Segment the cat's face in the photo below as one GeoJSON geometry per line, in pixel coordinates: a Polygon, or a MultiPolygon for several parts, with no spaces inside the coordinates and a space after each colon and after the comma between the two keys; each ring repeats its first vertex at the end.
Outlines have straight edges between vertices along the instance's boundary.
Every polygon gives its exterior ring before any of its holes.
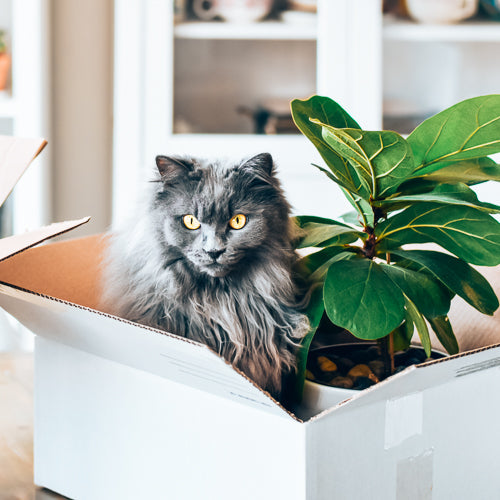
{"type": "Polygon", "coordinates": [[[162,243],[174,248],[192,270],[218,278],[243,269],[256,261],[262,253],[277,245],[284,245],[288,234],[288,207],[274,175],[272,158],[267,154],[261,154],[241,164],[228,167],[216,166],[192,160],[158,157],[157,162],[162,180],[155,202],[155,211],[162,243]]]}

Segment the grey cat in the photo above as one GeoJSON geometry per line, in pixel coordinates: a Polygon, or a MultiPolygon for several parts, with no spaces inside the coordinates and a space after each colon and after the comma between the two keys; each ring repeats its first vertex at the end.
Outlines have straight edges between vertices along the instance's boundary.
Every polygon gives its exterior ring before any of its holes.
{"type": "Polygon", "coordinates": [[[157,156],[158,176],[149,186],[145,199],[124,229],[116,232],[111,239],[105,269],[105,301],[116,315],[206,344],[244,373],[258,385],[278,399],[282,390],[282,377],[294,372],[298,344],[309,328],[307,318],[297,310],[295,289],[291,274],[291,267],[295,258],[291,243],[290,208],[282,192],[271,155],[264,153],[237,164],[214,164],[200,159],[157,156]]]}

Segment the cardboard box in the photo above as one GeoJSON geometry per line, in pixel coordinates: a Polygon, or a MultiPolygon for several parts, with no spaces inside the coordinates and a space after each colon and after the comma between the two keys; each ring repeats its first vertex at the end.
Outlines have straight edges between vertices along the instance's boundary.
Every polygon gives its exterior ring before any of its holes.
{"type": "Polygon", "coordinates": [[[206,347],[169,334],[132,323],[97,310],[100,256],[107,240],[99,236],[54,243],[24,250],[35,242],[84,222],[77,221],[36,232],[37,236],[11,240],[5,252],[6,240],[0,241],[4,259],[0,264],[0,305],[38,335],[35,344],[35,483],[75,499],[133,499],[152,498],[222,500],[268,500],[379,499],[383,500],[500,498],[498,451],[500,443],[500,346],[494,346],[409,369],[320,414],[301,407],[292,415],[206,347]]]}

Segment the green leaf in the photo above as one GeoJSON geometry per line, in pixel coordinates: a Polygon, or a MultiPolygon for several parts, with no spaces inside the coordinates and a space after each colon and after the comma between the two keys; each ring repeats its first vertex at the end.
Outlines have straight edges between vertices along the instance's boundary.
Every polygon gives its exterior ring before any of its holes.
{"type": "Polygon", "coordinates": [[[427,318],[429,322],[439,341],[447,352],[451,355],[459,353],[459,346],[455,335],[453,331],[449,320],[447,316],[440,316],[442,317],[431,318],[427,318]]]}
{"type": "Polygon", "coordinates": [[[306,100],[302,100],[296,99],[291,102],[291,108],[293,120],[299,129],[314,145],[337,180],[349,190],[356,193],[359,180],[356,173],[352,167],[328,145],[322,136],[322,127],[314,123],[310,120],[318,120],[326,124],[341,128],[345,127],[352,128],[360,128],[354,119],[338,104],[330,98],[319,96],[313,96],[306,100]]]}
{"type": "Polygon", "coordinates": [[[396,264],[389,265],[382,263],[380,265],[382,269],[401,290],[416,306],[421,313],[427,317],[433,317],[446,315],[448,313],[450,306],[451,295],[447,287],[443,286],[442,282],[437,279],[432,275],[422,272],[417,272],[407,268],[400,267],[396,264]]]}
{"type": "Polygon", "coordinates": [[[352,229],[352,227],[347,224],[342,223],[337,221],[333,219],[316,216],[303,215],[300,215],[292,217],[292,221],[294,221],[299,227],[303,227],[309,223],[315,223],[329,225],[339,225],[347,227],[352,229]]]}
{"type": "Polygon", "coordinates": [[[477,97],[463,101],[441,112],[426,120],[421,124],[408,136],[407,140],[411,145],[415,159],[416,171],[440,162],[453,160],[477,158],[500,152],[500,95],[490,95],[477,97]]]}
{"type": "Polygon", "coordinates": [[[325,309],[330,320],[335,324],[350,331],[356,337],[364,339],[377,339],[385,336],[401,324],[404,317],[404,302],[403,295],[400,290],[381,268],[378,264],[369,259],[357,258],[355,259],[337,261],[330,265],[325,281],[324,292],[325,309]]]}
{"type": "Polygon", "coordinates": [[[386,212],[401,209],[416,203],[433,202],[469,206],[490,213],[500,213],[500,206],[479,201],[475,192],[465,184],[458,183],[456,184],[437,184],[433,190],[428,192],[408,195],[396,195],[390,198],[373,202],[373,206],[380,207],[386,212]]]}
{"type": "Polygon", "coordinates": [[[414,326],[410,318],[406,318],[404,323],[393,331],[393,343],[395,352],[400,351],[405,351],[410,347],[413,334],[414,326]]]}
{"type": "Polygon", "coordinates": [[[311,165],[317,168],[317,169],[324,174],[331,180],[335,183],[342,189],[346,192],[348,193],[352,192],[355,196],[357,192],[355,188],[351,185],[350,184],[343,181],[338,178],[330,171],[318,165],[314,164],[311,165]]]}
{"type": "Polygon", "coordinates": [[[431,351],[432,347],[429,332],[426,323],[423,317],[413,302],[405,295],[404,297],[405,301],[405,306],[409,317],[414,324],[416,328],[421,342],[427,357],[431,357],[431,351]]]}
{"type": "MultiPolygon", "coordinates": [[[[360,197],[356,194],[351,193],[347,190],[343,189],[344,194],[351,205],[355,208],[356,212],[362,220],[363,227],[373,227],[374,223],[374,214],[371,206],[369,202],[360,197]]],[[[356,222],[359,224],[360,222],[358,219],[356,222]]],[[[347,222],[349,220],[343,219],[347,222]]]]}
{"type": "Polygon", "coordinates": [[[344,223],[355,225],[360,223],[359,218],[360,213],[356,210],[352,211],[350,211],[345,213],[340,216],[340,218],[344,223]]]}
{"type": "Polygon", "coordinates": [[[440,252],[428,250],[402,250],[400,249],[391,251],[391,256],[396,256],[416,263],[424,268],[428,272],[436,277],[454,293],[458,295],[479,311],[486,314],[492,315],[499,305],[498,299],[489,283],[479,272],[462,260],[447,254],[440,252]]]}
{"type": "Polygon", "coordinates": [[[366,200],[383,198],[397,191],[397,187],[414,171],[414,165],[411,147],[400,135],[392,131],[367,131],[346,128],[342,129],[333,127],[323,123],[317,122],[323,129],[323,139],[341,156],[347,159],[355,169],[362,183],[362,187],[358,190],[358,194],[366,200]]]}
{"type": "Polygon", "coordinates": [[[300,259],[296,264],[299,274],[309,281],[315,281],[322,280],[332,262],[342,259],[351,257],[356,254],[352,253],[355,249],[347,249],[342,246],[329,246],[317,252],[308,255],[300,259]]]}
{"type": "Polygon", "coordinates": [[[500,166],[495,161],[488,157],[477,158],[448,162],[438,162],[420,170],[417,173],[420,178],[442,182],[462,182],[466,184],[471,185],[487,181],[500,181],[500,166]]]}
{"type": "Polygon", "coordinates": [[[324,312],[323,293],[323,284],[318,284],[312,291],[307,308],[306,313],[309,320],[310,328],[308,332],[301,341],[301,345],[297,353],[297,375],[295,379],[295,391],[296,399],[300,401],[303,391],[308,354],[310,346],[319,325],[324,312]]]}
{"type": "Polygon", "coordinates": [[[435,242],[460,258],[472,264],[492,266],[500,264],[500,223],[483,211],[471,207],[433,203],[420,203],[409,207],[380,223],[376,228],[375,233],[379,241],[379,247],[380,252],[411,243],[435,242]]]}
{"type": "Polygon", "coordinates": [[[306,222],[300,221],[299,224],[302,230],[301,238],[295,247],[299,248],[316,247],[338,245],[346,245],[354,242],[362,236],[360,232],[353,230],[350,226],[334,221],[326,223],[312,222],[306,222]]]}

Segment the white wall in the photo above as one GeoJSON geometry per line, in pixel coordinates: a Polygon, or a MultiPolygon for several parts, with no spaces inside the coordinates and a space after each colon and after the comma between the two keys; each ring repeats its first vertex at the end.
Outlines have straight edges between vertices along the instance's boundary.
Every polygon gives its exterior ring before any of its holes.
{"type": "Polygon", "coordinates": [[[91,215],[92,221],[70,235],[74,236],[104,231],[110,223],[111,213],[112,116],[113,0],[51,0],[51,45],[52,131],[49,143],[53,159],[52,220],[64,220],[91,215]]]}

